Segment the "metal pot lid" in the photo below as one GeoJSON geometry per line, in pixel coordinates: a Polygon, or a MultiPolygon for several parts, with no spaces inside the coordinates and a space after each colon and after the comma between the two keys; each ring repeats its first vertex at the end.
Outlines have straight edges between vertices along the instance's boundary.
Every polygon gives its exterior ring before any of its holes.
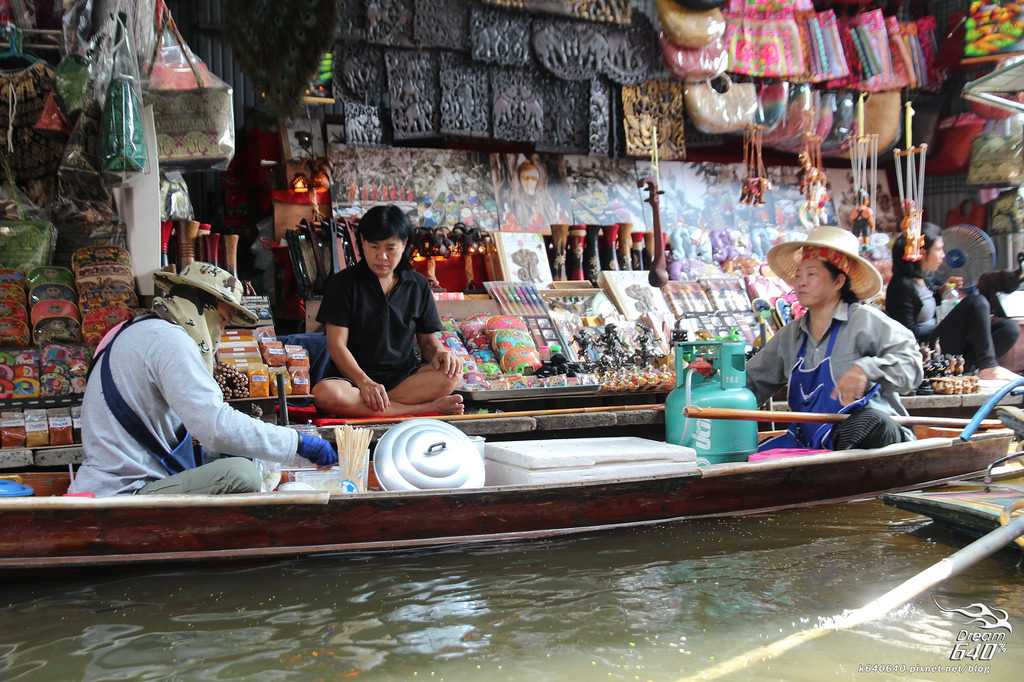
{"type": "Polygon", "coordinates": [[[379,441],[374,451],[374,469],[380,483],[385,490],[423,490],[483,487],[485,471],[483,459],[474,443],[461,431],[445,422],[432,419],[416,419],[393,426],[379,441]]]}

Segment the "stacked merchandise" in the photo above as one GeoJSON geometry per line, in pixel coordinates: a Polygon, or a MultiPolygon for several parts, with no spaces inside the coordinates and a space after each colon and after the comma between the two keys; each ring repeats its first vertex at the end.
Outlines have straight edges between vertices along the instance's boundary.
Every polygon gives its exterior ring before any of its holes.
{"type": "Polygon", "coordinates": [[[282,379],[286,396],[307,396],[311,395],[310,376],[310,359],[306,349],[297,345],[286,345],[274,338],[272,327],[254,329],[230,329],[223,332],[217,352],[217,364],[214,375],[224,394],[225,399],[269,398],[278,396],[278,376],[282,379]]]}
{"type": "Polygon", "coordinates": [[[0,399],[25,399],[62,397],[84,393],[91,352],[81,344],[81,320],[72,272],[64,268],[43,266],[31,270],[23,277],[11,271],[4,271],[0,291],[0,345],[9,349],[0,351],[0,399]]]}
{"type": "Polygon", "coordinates": [[[132,317],[132,308],[138,306],[129,252],[116,247],[87,247],[76,251],[71,259],[78,291],[78,298],[83,316],[82,331],[86,344],[95,347],[110,328],[132,317]]]}
{"type": "Polygon", "coordinates": [[[0,412],[0,448],[34,448],[68,446],[81,442],[81,406],[45,409],[7,410],[0,412]]]}

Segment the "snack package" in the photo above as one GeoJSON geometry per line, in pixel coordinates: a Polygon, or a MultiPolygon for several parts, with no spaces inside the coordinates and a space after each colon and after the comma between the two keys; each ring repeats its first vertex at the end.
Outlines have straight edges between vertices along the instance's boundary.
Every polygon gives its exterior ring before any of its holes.
{"type": "Polygon", "coordinates": [[[287,367],[282,366],[278,367],[271,367],[269,371],[270,393],[271,397],[278,397],[278,376],[283,377],[285,395],[288,396],[292,394],[292,388],[291,379],[287,367]]]}
{"type": "Polygon", "coordinates": [[[62,416],[58,417],[49,417],[49,444],[52,446],[66,446],[74,444],[73,423],[71,416],[62,416]]]}
{"type": "Polygon", "coordinates": [[[25,410],[25,419],[26,446],[30,448],[37,448],[49,445],[49,429],[48,418],[45,410],[25,410]]]}
{"type": "Polygon", "coordinates": [[[287,365],[287,355],[282,342],[274,340],[261,340],[259,344],[264,362],[270,367],[281,367],[287,365]]]}
{"type": "Polygon", "coordinates": [[[25,421],[22,415],[0,418],[0,447],[5,448],[22,448],[26,446],[26,438],[25,421]]]}
{"type": "Polygon", "coordinates": [[[292,390],[292,395],[301,396],[306,396],[310,395],[310,384],[309,371],[308,367],[297,367],[289,367],[289,372],[291,380],[292,390]]]}
{"type": "Polygon", "coordinates": [[[286,345],[285,350],[287,358],[287,366],[290,368],[304,368],[308,370],[310,366],[310,361],[308,353],[304,347],[296,345],[286,345]]]}
{"type": "Polygon", "coordinates": [[[249,396],[252,398],[270,398],[270,378],[269,373],[266,367],[261,365],[247,370],[247,374],[249,382],[249,396]]]}

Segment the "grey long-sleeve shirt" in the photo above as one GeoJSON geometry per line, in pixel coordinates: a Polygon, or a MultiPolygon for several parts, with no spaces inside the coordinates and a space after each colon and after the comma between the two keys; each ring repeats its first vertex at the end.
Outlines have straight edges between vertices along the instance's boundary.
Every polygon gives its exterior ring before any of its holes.
{"type": "MultiPolygon", "coordinates": [[[[857,303],[849,304],[840,302],[832,318],[840,322],[831,362],[834,383],[855,363],[864,371],[870,383],[880,383],[880,393],[869,402],[869,406],[887,414],[907,415],[898,395],[909,393],[918,387],[924,379],[920,353],[912,332],[873,307],[857,303]]],[[[809,320],[806,316],[787,325],[753,356],[747,367],[747,383],[761,404],[780,388],[787,385],[803,339],[807,336],[806,367],[815,367],[824,359],[828,345],[828,334],[816,343],[809,331],[809,320]]]]}
{"type": "MultiPolygon", "coordinates": [[[[308,461],[297,455],[298,435],[295,430],[262,422],[235,410],[224,402],[221,390],[203,363],[196,343],[178,326],[163,320],[140,321],[123,332],[109,351],[112,377],[124,399],[161,444],[171,450],[177,443],[176,434],[182,425],[210,451],[279,462],[288,466],[308,465],[308,461]]],[[[83,402],[82,428],[85,459],[75,478],[71,492],[88,491],[103,496],[134,492],[148,483],[168,475],[158,460],[123,429],[106,405],[98,366],[89,378],[83,402]]]]}

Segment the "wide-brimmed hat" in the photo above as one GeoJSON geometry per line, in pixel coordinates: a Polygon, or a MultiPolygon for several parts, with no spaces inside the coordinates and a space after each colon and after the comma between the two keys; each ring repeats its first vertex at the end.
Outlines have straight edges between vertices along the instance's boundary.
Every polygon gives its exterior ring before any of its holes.
{"type": "Polygon", "coordinates": [[[241,301],[244,291],[242,284],[234,275],[226,270],[205,262],[193,262],[185,267],[181,272],[176,274],[163,271],[154,272],[154,278],[158,284],[191,286],[210,294],[217,300],[228,304],[235,313],[229,324],[233,326],[252,326],[260,319],[256,314],[241,305],[241,301]]]}
{"type": "Polygon", "coordinates": [[[824,249],[821,253],[822,259],[831,262],[848,276],[852,290],[859,300],[868,300],[874,298],[881,291],[883,283],[881,275],[871,263],[859,255],[859,242],[856,236],[844,229],[838,227],[822,226],[812,231],[805,240],[784,242],[772,247],[767,256],[768,264],[775,274],[792,286],[797,269],[804,258],[804,251],[808,248],[824,249]]]}

